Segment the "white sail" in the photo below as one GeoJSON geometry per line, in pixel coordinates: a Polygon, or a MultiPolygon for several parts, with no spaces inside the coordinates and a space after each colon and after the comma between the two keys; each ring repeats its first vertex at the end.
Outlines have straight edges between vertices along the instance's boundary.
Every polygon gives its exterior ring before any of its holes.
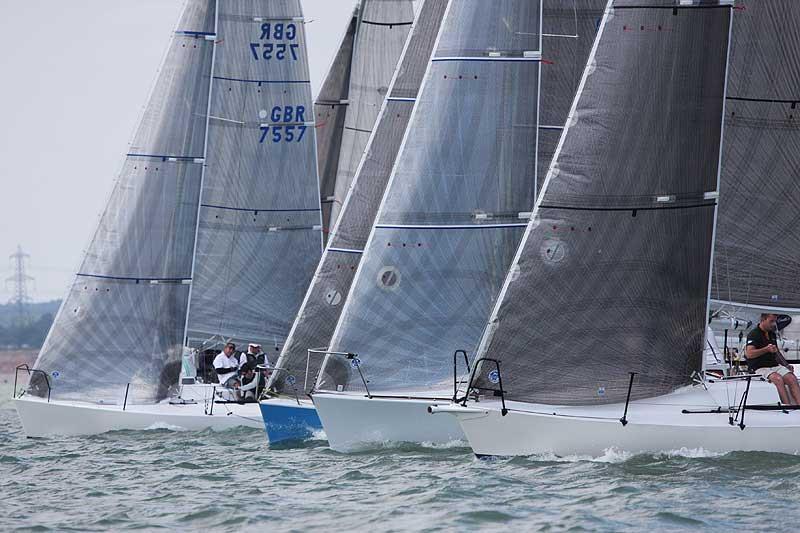
{"type": "Polygon", "coordinates": [[[187,329],[188,345],[213,347],[228,339],[240,344],[256,341],[275,354],[280,350],[321,254],[321,220],[313,112],[308,65],[305,24],[299,0],[231,0],[220,3],[217,53],[210,116],[208,152],[195,257],[195,269],[187,329]]]}
{"type": "MultiPolygon", "coordinates": [[[[52,397],[116,402],[130,382],[138,402],[156,401],[166,396],[168,387],[177,381],[191,279],[193,249],[205,154],[206,122],[215,34],[214,1],[190,0],[186,6],[110,198],[79,269],[36,362],[36,368],[49,375],[52,397]]],[[[47,396],[47,386],[41,373],[35,374],[30,391],[47,396]]]]}

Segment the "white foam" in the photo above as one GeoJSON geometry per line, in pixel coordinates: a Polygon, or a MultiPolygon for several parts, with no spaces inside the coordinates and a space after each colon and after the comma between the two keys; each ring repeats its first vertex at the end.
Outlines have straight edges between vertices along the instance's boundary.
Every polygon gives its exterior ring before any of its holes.
{"type": "Polygon", "coordinates": [[[159,430],[182,431],[186,431],[186,428],[164,422],[156,422],[145,428],[146,431],[153,430],[159,430]]]}
{"type": "Polygon", "coordinates": [[[455,439],[450,441],[442,443],[428,442],[421,442],[420,445],[425,448],[438,449],[469,448],[468,442],[464,440],[459,439],[455,439]]]}
{"type": "Polygon", "coordinates": [[[691,448],[681,447],[683,448],[658,453],[653,455],[658,456],[673,457],[696,458],[708,458],[719,457],[725,455],[725,452],[714,452],[700,448],[691,448]]]}

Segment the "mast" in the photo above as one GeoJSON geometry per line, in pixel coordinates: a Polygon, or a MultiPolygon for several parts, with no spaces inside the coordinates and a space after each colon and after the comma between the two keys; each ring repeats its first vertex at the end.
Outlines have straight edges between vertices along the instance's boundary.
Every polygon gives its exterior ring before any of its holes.
{"type": "Polygon", "coordinates": [[[285,339],[321,253],[321,213],[313,110],[307,57],[305,25],[299,0],[260,0],[256,2],[220,2],[219,38],[223,40],[217,49],[209,128],[208,157],[198,231],[196,268],[187,332],[189,346],[214,348],[229,340],[239,344],[257,342],[276,354],[285,339]]]}
{"type": "MultiPolygon", "coordinates": [[[[625,401],[631,372],[638,372],[631,399],[663,395],[686,383],[693,370],[700,369],[705,327],[705,312],[715,212],[731,14],[731,2],[676,3],[666,6],[659,0],[634,3],[610,0],[564,131],[523,240],[481,343],[479,355],[503,359],[503,385],[513,400],[536,403],[580,405],[625,401]]],[[[484,366],[472,370],[479,387],[492,379],[484,366]]]]}
{"type": "Polygon", "coordinates": [[[325,250],[277,364],[284,372],[273,373],[269,386],[274,390],[283,391],[285,378],[291,375],[297,379],[308,371],[304,384],[311,384],[322,363],[322,354],[309,356],[307,350],[311,348],[324,347],[329,343],[353,279],[400,146],[442,20],[448,0],[425,0],[419,12],[403,51],[381,111],[338,219],[330,236],[330,244],[325,250]]]}
{"type": "MultiPolygon", "coordinates": [[[[330,346],[332,350],[359,353],[375,390],[427,389],[451,377],[453,344],[464,345],[476,342],[526,224],[519,217],[530,210],[535,193],[535,150],[536,140],[539,63],[539,3],[523,1],[497,3],[451,0],[387,189],[330,346]]],[[[351,380],[349,367],[327,357],[317,386],[325,389],[358,388],[357,380],[351,380]]]]}
{"type": "MultiPolygon", "coordinates": [[[[200,185],[201,194],[198,197],[196,222],[195,225],[194,242],[192,250],[191,279],[194,279],[196,256],[200,222],[200,214],[202,199],[202,192],[207,164],[208,144],[208,129],[210,121],[211,111],[211,97],[213,93],[214,67],[216,52],[216,42],[219,20],[219,0],[214,0],[214,26],[213,33],[210,37],[214,39],[213,43],[212,54],[209,75],[208,101],[206,111],[205,136],[203,150],[203,167],[201,172],[200,185]]],[[[184,323],[183,341],[184,345],[188,345],[188,333],[189,315],[191,308],[192,283],[189,288],[187,308],[184,323]]]]}
{"type": "Polygon", "coordinates": [[[323,238],[326,243],[331,225],[330,221],[331,209],[334,199],[334,192],[346,111],[349,104],[348,96],[355,37],[360,8],[356,7],[347,27],[336,55],[329,69],[322,87],[314,104],[317,136],[318,171],[320,179],[320,195],[322,211],[323,238]]]}
{"type": "Polygon", "coordinates": [[[362,0],[356,31],[347,107],[333,195],[333,201],[330,205],[330,227],[334,226],[338,218],[363,154],[380,112],[398,61],[414,19],[413,4],[411,0],[362,0]]]}

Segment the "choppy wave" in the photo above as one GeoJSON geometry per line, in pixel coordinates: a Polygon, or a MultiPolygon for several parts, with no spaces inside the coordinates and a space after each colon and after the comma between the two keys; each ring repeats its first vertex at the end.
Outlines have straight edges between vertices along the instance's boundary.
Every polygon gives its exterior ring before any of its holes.
{"type": "Polygon", "coordinates": [[[173,528],[179,530],[241,531],[331,529],[377,532],[383,531],[520,530],[638,531],[647,528],[664,531],[788,529],[781,516],[793,516],[800,487],[800,456],[750,452],[717,454],[697,449],[666,450],[656,454],[633,454],[611,448],[598,457],[541,455],[480,462],[462,441],[442,445],[388,444],[364,452],[345,454],[330,451],[321,433],[296,446],[277,449],[268,447],[263,431],[254,428],[193,432],[158,427],[151,431],[119,431],[87,437],[24,438],[14,410],[0,410],[0,496],[4,504],[3,529],[104,530],[173,528]],[[715,502],[736,501],[735,508],[715,510],[715,502]],[[69,494],[51,506],[53,495],[69,494]]]}

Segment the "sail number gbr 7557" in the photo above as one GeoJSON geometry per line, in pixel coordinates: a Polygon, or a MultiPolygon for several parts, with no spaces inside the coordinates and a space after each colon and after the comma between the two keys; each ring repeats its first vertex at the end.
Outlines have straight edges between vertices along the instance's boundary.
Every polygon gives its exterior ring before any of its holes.
{"type": "Polygon", "coordinates": [[[295,24],[273,23],[268,22],[261,25],[261,33],[258,41],[267,41],[265,42],[251,42],[250,47],[252,54],[253,60],[275,60],[282,61],[286,59],[290,59],[296,61],[298,58],[297,49],[300,45],[289,41],[295,41],[297,34],[297,30],[295,24]]]}
{"type": "Polygon", "coordinates": [[[269,136],[273,143],[283,142],[301,142],[305,134],[307,127],[305,124],[305,106],[274,106],[271,111],[270,118],[271,124],[262,124],[260,127],[261,134],[259,143],[264,143],[269,136]]]}

